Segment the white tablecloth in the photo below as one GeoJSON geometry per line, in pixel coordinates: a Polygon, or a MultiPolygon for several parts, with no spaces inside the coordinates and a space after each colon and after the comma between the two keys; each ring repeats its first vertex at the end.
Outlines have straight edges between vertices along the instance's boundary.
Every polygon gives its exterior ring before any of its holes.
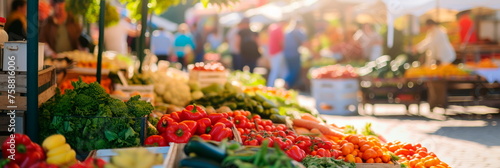
{"type": "Polygon", "coordinates": [[[490,83],[494,83],[495,81],[500,82],[500,68],[496,68],[492,69],[479,69],[475,70],[475,73],[483,77],[490,83]]]}

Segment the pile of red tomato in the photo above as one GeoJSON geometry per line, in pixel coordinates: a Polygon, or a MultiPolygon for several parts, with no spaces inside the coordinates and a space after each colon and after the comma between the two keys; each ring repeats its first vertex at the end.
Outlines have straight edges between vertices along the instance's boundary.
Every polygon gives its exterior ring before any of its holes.
{"type": "Polygon", "coordinates": [[[225,67],[219,62],[209,62],[211,63],[198,62],[197,64],[196,62],[192,70],[205,71],[210,71],[221,72],[225,70],[225,67]]]}

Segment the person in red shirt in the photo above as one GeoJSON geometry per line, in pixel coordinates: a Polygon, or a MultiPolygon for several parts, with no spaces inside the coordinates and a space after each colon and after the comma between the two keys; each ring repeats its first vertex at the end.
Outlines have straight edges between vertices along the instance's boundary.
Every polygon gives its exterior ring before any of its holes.
{"type": "Polygon", "coordinates": [[[283,52],[284,44],[284,30],[283,30],[286,24],[286,21],[279,21],[281,22],[271,24],[268,29],[269,35],[269,41],[268,48],[269,46],[270,68],[270,72],[268,78],[267,86],[273,87],[276,79],[282,77],[286,74],[287,67],[285,66],[287,65],[285,61],[283,52]]]}
{"type": "Polygon", "coordinates": [[[460,39],[460,43],[462,44],[467,43],[469,44],[478,42],[477,41],[477,35],[474,26],[474,22],[471,17],[470,14],[470,10],[466,10],[468,11],[464,11],[458,14],[459,31],[460,39]]]}

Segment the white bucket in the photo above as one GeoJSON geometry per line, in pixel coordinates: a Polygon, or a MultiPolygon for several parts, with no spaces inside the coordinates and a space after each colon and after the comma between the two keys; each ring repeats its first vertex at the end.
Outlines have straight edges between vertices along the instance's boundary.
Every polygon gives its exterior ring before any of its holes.
{"type": "Polygon", "coordinates": [[[316,103],[316,107],[319,113],[323,114],[338,115],[350,115],[357,114],[358,100],[359,83],[358,79],[312,79],[312,95],[315,99],[316,103]]]}

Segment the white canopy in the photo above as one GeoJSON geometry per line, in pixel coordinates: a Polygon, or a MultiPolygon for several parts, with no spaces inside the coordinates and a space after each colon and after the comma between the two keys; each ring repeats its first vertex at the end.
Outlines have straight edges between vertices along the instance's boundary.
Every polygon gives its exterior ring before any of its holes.
{"type": "MultiPolygon", "coordinates": [[[[394,31],[393,28],[393,23],[395,19],[401,16],[408,14],[419,16],[423,14],[432,9],[441,8],[458,10],[460,11],[478,7],[486,7],[496,9],[500,9],[500,3],[496,0],[381,0],[386,4],[387,8],[387,21],[389,29],[388,30],[388,38],[387,45],[392,48],[393,42],[393,35],[394,31]]],[[[366,0],[371,1],[373,0],[366,0]]]]}

